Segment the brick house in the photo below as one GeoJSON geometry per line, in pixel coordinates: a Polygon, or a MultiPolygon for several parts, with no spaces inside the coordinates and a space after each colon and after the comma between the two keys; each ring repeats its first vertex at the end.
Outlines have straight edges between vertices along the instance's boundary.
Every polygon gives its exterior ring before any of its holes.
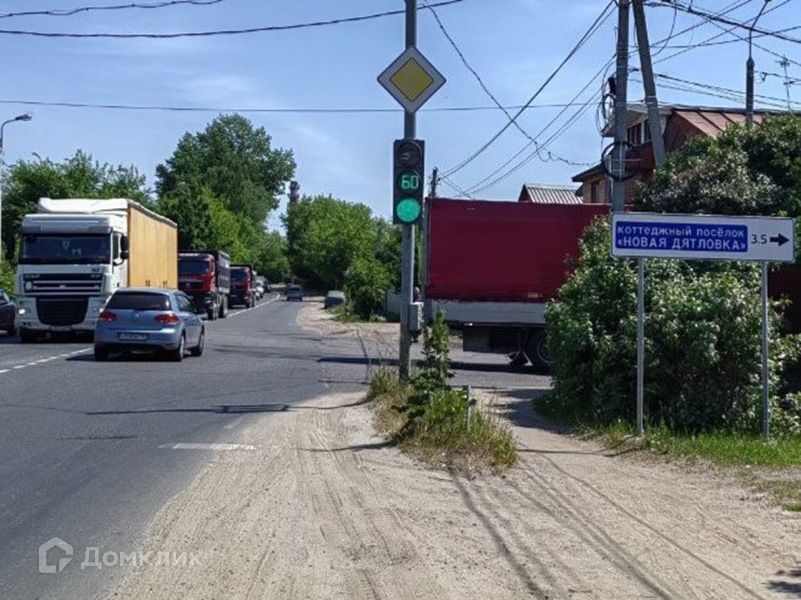
{"type": "MultiPolygon", "coordinates": [[[[667,153],[677,150],[690,138],[702,135],[707,136],[717,136],[732,124],[745,124],[745,109],[731,108],[700,107],[673,105],[662,105],[660,111],[667,153]]],[[[626,204],[633,203],[638,181],[649,181],[653,174],[655,166],[647,109],[644,104],[630,104],[627,116],[628,141],[632,146],[627,153],[627,172],[635,174],[626,183],[626,204]]],[[[611,203],[611,180],[606,174],[601,163],[575,175],[572,180],[580,185],[578,193],[584,203],[611,203]]],[[[614,123],[609,123],[603,133],[604,138],[612,138],[614,134],[614,123]]],[[[755,125],[761,122],[764,112],[757,112],[754,116],[755,125]]]]}

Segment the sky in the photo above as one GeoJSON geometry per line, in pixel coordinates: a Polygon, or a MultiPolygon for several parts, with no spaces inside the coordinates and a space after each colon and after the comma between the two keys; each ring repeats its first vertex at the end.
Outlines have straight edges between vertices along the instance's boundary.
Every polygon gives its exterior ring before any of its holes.
{"type": "MultiPolygon", "coordinates": [[[[325,194],[368,205],[381,217],[391,214],[391,141],[403,135],[403,116],[394,100],[377,84],[376,77],[404,49],[403,16],[389,16],[374,20],[289,31],[230,36],[163,39],[76,39],[24,37],[0,33],[0,117],[4,120],[31,110],[34,121],[9,125],[5,133],[5,164],[42,157],[60,161],[81,148],[103,162],[136,166],[153,186],[156,165],[169,157],[183,133],[201,131],[220,111],[181,112],[86,109],[23,105],[17,101],[180,106],[219,109],[226,113],[239,109],[369,108],[391,111],[365,114],[243,113],[268,132],[275,147],[294,150],[302,194],[325,194]]],[[[478,198],[515,199],[524,183],[570,184],[572,175],[597,162],[604,144],[598,130],[598,111],[606,63],[614,53],[616,19],[613,13],[519,118],[520,127],[541,142],[558,133],[537,156],[528,147],[510,166],[530,157],[505,177],[489,177],[530,142],[521,131],[512,126],[481,154],[440,184],[439,195],[459,195],[452,185],[478,198]],[[553,107],[571,102],[585,85],[577,100],[587,106],[553,107]],[[536,135],[557,116],[543,135],[536,135]]],[[[529,100],[607,5],[606,0],[468,0],[436,9],[442,23],[474,70],[503,105],[519,106],[529,100]]],[[[74,32],[168,33],[300,23],[402,9],[403,0],[224,0],[207,6],[183,5],[162,8],[83,12],[76,15],[0,18],[0,29],[74,32]]],[[[493,104],[439,28],[430,11],[420,9],[418,47],[448,80],[418,115],[418,137],[427,140],[427,166],[446,174],[491,138],[509,121],[501,110],[450,111],[426,110],[459,107],[489,107],[493,104]]],[[[713,40],[734,42],[700,47],[671,58],[683,46],[698,44],[723,31],[700,18],[665,6],[646,7],[657,74],[738,90],[744,89],[747,43],[728,33],[713,40]],[[657,43],[672,32],[674,36],[666,45],[657,43]],[[682,35],[674,35],[693,25],[701,25],[682,35]]],[[[788,90],[801,104],[801,85],[785,86],[779,57],[787,55],[789,78],[801,78],[801,44],[758,35],[754,56],[758,72],[756,92],[781,106],[788,90]]],[[[0,13],[123,4],[134,0],[0,0],[0,13]]],[[[758,26],[771,31],[801,25],[801,0],[771,0],[758,26]]],[[[659,101],[710,106],[740,106],[743,98],[719,98],[676,90],[674,80],[658,79],[659,101]]],[[[756,16],[764,0],[699,0],[692,5],[709,13],[740,5],[726,17],[749,22],[756,16]]],[[[629,93],[633,101],[644,97],[635,71],[629,93]]],[[[269,223],[278,228],[286,198],[269,223]]],[[[801,29],[786,34],[801,37],[801,29]]]]}

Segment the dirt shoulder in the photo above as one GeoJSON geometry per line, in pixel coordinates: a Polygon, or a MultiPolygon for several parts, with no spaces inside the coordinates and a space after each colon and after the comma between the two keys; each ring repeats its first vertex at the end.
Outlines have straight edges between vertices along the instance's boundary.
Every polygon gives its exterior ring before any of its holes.
{"type": "Polygon", "coordinates": [[[147,566],[131,573],[111,598],[196,599],[236,598],[305,599],[354,598],[432,599],[601,598],[785,598],[801,595],[801,518],[758,501],[732,481],[667,465],[648,465],[610,454],[595,445],[537,427],[528,400],[505,395],[484,400],[511,419],[521,447],[521,465],[503,477],[469,477],[425,469],[374,434],[371,410],[355,395],[328,396],[260,419],[243,431],[241,442],[253,449],[219,453],[189,487],[161,510],[152,527],[149,547],[188,549],[198,555],[203,567],[174,568],[147,566]]]}

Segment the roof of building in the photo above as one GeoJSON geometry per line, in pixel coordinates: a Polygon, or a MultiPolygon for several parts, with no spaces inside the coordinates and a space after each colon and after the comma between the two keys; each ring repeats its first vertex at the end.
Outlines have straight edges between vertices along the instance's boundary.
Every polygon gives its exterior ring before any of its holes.
{"type": "Polygon", "coordinates": [[[519,202],[527,202],[541,204],[581,204],[581,199],[577,194],[578,189],[577,186],[542,184],[525,184],[522,190],[519,198],[519,202]]]}
{"type": "MultiPolygon", "coordinates": [[[[675,108],[673,115],[683,118],[705,135],[715,137],[724,131],[731,125],[736,124],[741,125],[745,123],[746,119],[745,111],[733,109],[719,109],[691,108],[675,108]]],[[[762,122],[764,113],[760,112],[754,112],[754,123],[758,124],[762,122]]]]}

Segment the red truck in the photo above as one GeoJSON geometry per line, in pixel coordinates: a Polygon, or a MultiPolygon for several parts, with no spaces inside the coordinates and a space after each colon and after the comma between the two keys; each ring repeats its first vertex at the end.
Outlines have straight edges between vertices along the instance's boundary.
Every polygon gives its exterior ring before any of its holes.
{"type": "Polygon", "coordinates": [[[254,306],[256,300],[255,295],[255,272],[251,265],[231,265],[231,284],[230,301],[232,306],[235,303],[241,304],[248,308],[254,306]]]}
{"type": "Polygon", "coordinates": [[[514,364],[523,365],[527,360],[540,369],[547,369],[550,361],[545,344],[544,315],[546,303],[554,298],[569,274],[569,260],[578,257],[580,235],[593,220],[609,213],[609,205],[575,204],[540,204],[494,201],[471,201],[434,198],[427,201],[426,232],[426,270],[425,295],[426,315],[430,318],[437,309],[442,309],[450,326],[462,331],[464,349],[469,351],[509,353],[514,364]]]}
{"type": "Polygon", "coordinates": [[[178,260],[179,288],[191,298],[197,310],[205,309],[209,320],[214,320],[219,317],[223,319],[227,316],[231,283],[230,264],[230,257],[223,251],[193,251],[191,252],[179,252],[178,260]]]}

